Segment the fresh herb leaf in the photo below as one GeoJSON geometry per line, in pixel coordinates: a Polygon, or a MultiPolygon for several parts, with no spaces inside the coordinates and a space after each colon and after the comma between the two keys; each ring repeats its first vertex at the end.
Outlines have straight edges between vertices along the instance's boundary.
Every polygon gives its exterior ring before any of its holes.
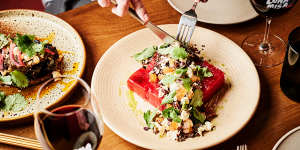
{"type": "Polygon", "coordinates": [[[174,96],[176,95],[176,91],[174,91],[168,94],[168,95],[163,98],[161,105],[167,104],[168,103],[172,103],[174,100],[174,96]]]}
{"type": "Polygon", "coordinates": [[[176,68],[175,73],[180,75],[180,76],[186,73],[188,69],[186,68],[179,68],[181,69],[177,69],[176,68]]]}
{"type": "Polygon", "coordinates": [[[3,101],[5,98],[5,93],[2,91],[0,91],[0,102],[4,102],[3,101]]]}
{"type": "Polygon", "coordinates": [[[192,82],[190,78],[186,78],[184,79],[180,79],[183,81],[183,85],[186,90],[188,91],[192,88],[191,87],[192,82]]]}
{"type": "Polygon", "coordinates": [[[27,101],[25,100],[24,96],[20,95],[22,94],[16,93],[18,94],[9,95],[5,98],[3,104],[4,102],[4,105],[2,109],[5,111],[12,111],[16,112],[24,110],[24,109],[27,105],[27,101]]]}
{"type": "Polygon", "coordinates": [[[171,55],[171,57],[175,59],[181,59],[179,58],[183,59],[187,58],[188,54],[185,50],[184,48],[180,47],[176,47],[172,50],[171,55]]]}
{"type": "Polygon", "coordinates": [[[1,49],[6,46],[9,42],[8,39],[4,34],[0,34],[0,49],[1,49]]]}
{"type": "Polygon", "coordinates": [[[194,118],[195,118],[201,122],[201,123],[205,123],[204,122],[206,118],[206,117],[205,113],[199,111],[195,108],[192,109],[194,118]]]}
{"type": "Polygon", "coordinates": [[[147,48],[143,50],[144,51],[138,53],[133,56],[134,57],[136,61],[140,61],[144,60],[153,56],[157,48],[158,47],[153,46],[148,48],[147,48]]]}
{"type": "Polygon", "coordinates": [[[194,92],[194,97],[193,95],[192,100],[190,104],[192,106],[195,108],[197,107],[201,107],[203,103],[202,98],[203,100],[203,94],[202,90],[198,89],[197,88],[194,92]]]}
{"type": "Polygon", "coordinates": [[[0,76],[0,80],[3,84],[10,85],[12,84],[12,80],[11,76],[0,76]]]}
{"type": "Polygon", "coordinates": [[[161,81],[160,82],[164,85],[168,85],[174,82],[177,78],[175,75],[165,75],[161,81]]]}
{"type": "Polygon", "coordinates": [[[146,123],[146,124],[149,128],[153,128],[154,126],[152,122],[155,116],[156,116],[156,112],[151,112],[149,109],[148,111],[144,113],[144,119],[146,123]]]}
{"type": "Polygon", "coordinates": [[[47,41],[40,43],[35,43],[34,40],[35,37],[32,35],[24,35],[16,34],[14,41],[22,52],[26,54],[30,57],[31,57],[37,53],[43,53],[44,51],[44,45],[49,42],[47,41]]]}
{"type": "Polygon", "coordinates": [[[21,72],[17,70],[14,71],[10,73],[12,81],[16,86],[20,88],[24,88],[28,86],[29,85],[29,81],[25,75],[21,72]]]}
{"type": "Polygon", "coordinates": [[[168,108],[162,111],[162,113],[164,117],[165,118],[169,118],[176,122],[180,123],[181,121],[181,120],[178,116],[179,111],[174,108],[175,107],[171,107],[169,108],[168,108]]]}
{"type": "Polygon", "coordinates": [[[196,66],[197,76],[204,77],[212,77],[213,75],[208,69],[207,67],[202,67],[198,65],[196,66]]]}

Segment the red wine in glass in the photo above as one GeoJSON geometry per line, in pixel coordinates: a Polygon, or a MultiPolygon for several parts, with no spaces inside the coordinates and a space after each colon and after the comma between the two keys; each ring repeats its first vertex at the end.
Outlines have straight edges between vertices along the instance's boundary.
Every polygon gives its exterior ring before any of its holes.
{"type": "Polygon", "coordinates": [[[261,16],[273,17],[278,16],[285,13],[286,12],[291,8],[294,6],[297,1],[298,0],[250,0],[252,5],[258,14],[263,15],[261,16]]]}
{"type": "Polygon", "coordinates": [[[296,4],[297,0],[250,0],[251,4],[258,14],[266,18],[266,27],[264,33],[259,33],[253,34],[247,37],[242,43],[242,47],[247,53],[250,57],[256,66],[261,67],[272,67],[278,65],[282,63],[284,59],[285,49],[285,43],[280,37],[276,35],[270,34],[270,26],[272,17],[276,17],[283,14],[292,8],[296,4]]]}
{"type": "Polygon", "coordinates": [[[100,143],[102,138],[102,134],[99,129],[97,123],[96,119],[92,113],[88,110],[79,106],[73,105],[67,105],[55,109],[51,112],[57,114],[56,116],[50,116],[46,115],[40,120],[42,128],[42,132],[46,138],[46,141],[49,147],[51,147],[56,150],[69,149],[78,149],[84,147],[93,150],[97,149],[100,143]],[[58,115],[61,114],[67,114],[70,113],[69,115],[58,115]]]}

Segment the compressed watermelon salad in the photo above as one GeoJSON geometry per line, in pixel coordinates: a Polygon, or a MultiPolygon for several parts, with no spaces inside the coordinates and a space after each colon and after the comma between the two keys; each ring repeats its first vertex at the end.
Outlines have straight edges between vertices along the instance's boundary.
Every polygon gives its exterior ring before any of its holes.
{"type": "Polygon", "coordinates": [[[202,57],[199,57],[201,51],[196,48],[196,46],[184,46],[177,42],[165,43],[158,46],[154,46],[147,48],[133,56],[135,60],[142,64],[142,67],[132,74],[127,81],[127,85],[130,90],[134,92],[152,105],[158,109],[154,110],[149,110],[144,113],[144,119],[146,124],[145,131],[151,130],[162,137],[166,136],[173,140],[182,141],[192,137],[201,136],[206,132],[212,131],[215,127],[211,121],[216,116],[215,109],[216,103],[212,104],[211,99],[218,90],[221,89],[224,84],[224,73],[219,69],[211,64],[202,57]]]}

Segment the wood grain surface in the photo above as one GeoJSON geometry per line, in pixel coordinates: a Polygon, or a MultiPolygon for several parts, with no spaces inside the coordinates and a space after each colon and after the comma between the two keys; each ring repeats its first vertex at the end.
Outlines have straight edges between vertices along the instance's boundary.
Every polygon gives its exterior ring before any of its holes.
{"type": "MultiPolygon", "coordinates": [[[[246,126],[236,135],[227,141],[210,149],[223,149],[225,150],[236,149],[236,145],[247,144],[249,150],[270,150],[281,136],[290,130],[300,125],[300,103],[295,102],[287,98],[280,89],[280,83],[279,85],[282,64],[278,66],[268,69],[264,69],[258,68],[261,82],[261,96],[258,108],[254,116],[246,126]]],[[[128,34],[143,28],[137,21],[128,16],[120,18],[111,13],[111,8],[100,8],[96,2],[87,5],[71,11],[63,13],[57,16],[66,21],[74,27],[80,34],[85,44],[87,52],[87,62],[84,79],[90,83],[93,71],[98,61],[106,50],[117,41],[128,34]]],[[[235,42],[236,44],[241,45],[242,41],[248,34],[264,31],[265,23],[263,18],[258,17],[250,21],[239,24],[229,25],[215,25],[198,22],[198,26],[210,29],[224,35],[235,42]]],[[[147,8],[151,21],[156,24],[174,24],[178,23],[180,16],[167,2],[167,0],[144,0],[145,7],[147,8]]],[[[300,3],[297,3],[295,7],[287,13],[281,16],[275,17],[271,25],[271,33],[278,34],[286,41],[289,33],[296,27],[300,25],[300,3]]],[[[142,150],[143,148],[138,147],[122,139],[107,127],[105,127],[104,137],[100,147],[101,150],[133,150],[137,149],[142,150]]],[[[12,124],[8,126],[1,126],[0,132],[12,134],[31,138],[35,138],[32,122],[23,125],[12,124]]],[[[0,144],[0,149],[25,149],[6,145],[0,144]]]]}

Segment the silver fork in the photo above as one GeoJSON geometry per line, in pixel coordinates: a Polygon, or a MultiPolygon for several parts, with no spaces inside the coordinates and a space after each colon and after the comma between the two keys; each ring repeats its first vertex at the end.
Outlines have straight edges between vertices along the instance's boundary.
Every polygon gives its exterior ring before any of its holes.
{"type": "Polygon", "coordinates": [[[197,20],[197,15],[195,11],[196,8],[199,2],[199,0],[195,0],[193,5],[191,9],[187,11],[181,16],[178,28],[176,39],[177,40],[183,43],[189,43],[190,40],[194,31],[197,20]]]}
{"type": "Polygon", "coordinates": [[[239,145],[237,146],[237,150],[247,150],[247,145],[245,144],[241,145],[239,145]]]}

